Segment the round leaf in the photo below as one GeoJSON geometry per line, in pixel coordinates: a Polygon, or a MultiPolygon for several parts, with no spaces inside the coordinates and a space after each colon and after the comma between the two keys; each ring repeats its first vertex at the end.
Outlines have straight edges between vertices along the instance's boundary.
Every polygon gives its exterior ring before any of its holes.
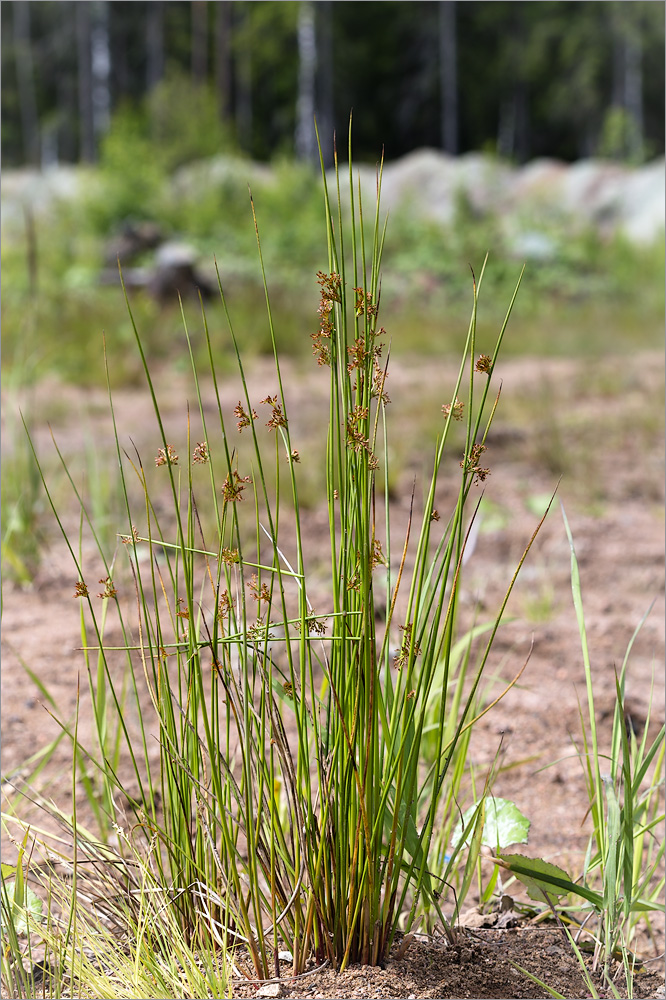
{"type": "MultiPolygon", "coordinates": [[[[485,818],[482,837],[482,843],[494,849],[501,849],[511,845],[527,842],[530,822],[510,800],[489,797],[485,803],[485,818]]],[[[453,832],[452,843],[454,847],[458,844],[463,834],[463,830],[470,822],[478,805],[471,805],[463,815],[462,822],[458,822],[453,832]]],[[[463,846],[469,846],[470,830],[463,846]]]]}
{"type": "MultiPolygon", "coordinates": [[[[29,928],[29,919],[28,914],[36,921],[41,922],[43,918],[43,901],[28,887],[24,887],[26,914],[20,900],[15,900],[16,882],[13,880],[4,884],[9,902],[11,906],[11,917],[15,931],[19,935],[27,935],[29,928]]],[[[2,918],[2,926],[3,934],[6,933],[5,923],[6,915],[3,907],[2,918]]]]}

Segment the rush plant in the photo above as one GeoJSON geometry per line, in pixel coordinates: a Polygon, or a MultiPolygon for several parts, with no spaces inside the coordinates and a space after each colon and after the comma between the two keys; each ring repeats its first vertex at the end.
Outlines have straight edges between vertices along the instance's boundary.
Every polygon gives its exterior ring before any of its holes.
{"type": "MultiPolygon", "coordinates": [[[[333,190],[323,183],[328,267],[316,275],[321,295],[313,354],[330,386],[325,455],[304,452],[280,368],[280,340],[274,325],[256,228],[275,369],[271,384],[254,397],[221,280],[220,292],[239,369],[238,405],[225,405],[216,370],[217,342],[202,315],[209,369],[201,374],[184,314],[198,414],[188,412],[180,441],[169,433],[129,300],[128,307],[155,415],[155,447],[149,463],[120,440],[110,400],[127,521],[115,560],[99,558],[101,585],[89,586],[81,557],[73,547],[98,741],[89,756],[70,727],[76,753],[97,769],[98,797],[119,833],[117,847],[104,847],[105,867],[135,873],[138,842],[144,842],[151,885],[177,933],[157,933],[158,919],[145,919],[145,894],[132,873],[123,900],[131,925],[161,953],[174,934],[184,949],[228,953],[257,980],[278,976],[286,954],[296,976],[312,958],[342,968],[353,962],[376,964],[385,960],[398,928],[409,930],[423,907],[437,915],[450,940],[455,935],[442,910],[443,883],[429,870],[428,859],[443,800],[455,810],[455,796],[443,797],[465,755],[470,730],[483,712],[477,693],[513,583],[534,538],[526,539],[526,548],[494,620],[474,637],[480,645],[463,684],[454,683],[462,653],[456,628],[463,556],[481,485],[491,473],[485,459],[487,435],[500,397],[490,389],[517,286],[490,356],[479,352],[476,341],[477,305],[486,265],[471,281],[471,316],[457,377],[445,388],[430,477],[413,487],[409,511],[397,525],[390,509],[390,419],[388,334],[380,324],[380,268],[385,232],[378,198],[368,222],[349,162],[349,188],[337,163],[333,190]],[[323,463],[328,531],[328,585],[313,571],[313,541],[299,503],[299,474],[305,463],[323,463]],[[116,651],[104,640],[104,621],[115,607],[121,616],[126,671],[119,691],[116,651]],[[118,764],[123,746],[132,765],[134,790],[124,788],[118,764]],[[454,477],[456,497],[446,510],[442,498],[454,477]],[[159,762],[148,751],[154,735],[159,743],[159,762]],[[103,620],[92,592],[101,589],[103,620]]],[[[110,906],[99,893],[96,911],[110,906]]]]}

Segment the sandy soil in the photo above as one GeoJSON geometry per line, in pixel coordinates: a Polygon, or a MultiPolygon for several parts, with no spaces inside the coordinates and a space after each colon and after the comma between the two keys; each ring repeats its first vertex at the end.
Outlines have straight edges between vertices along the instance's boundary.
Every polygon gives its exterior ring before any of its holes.
{"type": "MultiPolygon", "coordinates": [[[[662,419],[663,357],[651,355],[609,360],[592,371],[580,362],[527,360],[502,363],[503,397],[488,443],[488,506],[465,576],[466,605],[491,614],[538,520],[535,510],[564,474],[559,491],[570,521],[580,566],[600,732],[607,739],[612,721],[615,675],[636,625],[654,600],[654,606],[633,647],[627,677],[627,721],[640,735],[650,712],[651,733],[663,722],[664,592],[663,436],[662,419]]],[[[557,506],[545,522],[508,607],[517,619],[500,631],[490,669],[513,677],[534,641],[532,657],[522,680],[479,725],[470,751],[479,773],[485,773],[499,749],[501,766],[493,790],[496,795],[512,799],[531,820],[529,843],[523,850],[579,874],[589,831],[582,769],[570,743],[580,732],[578,699],[585,698],[582,654],[570,589],[570,553],[561,515],[557,506]]],[[[574,958],[554,925],[536,927],[518,918],[513,926],[496,912],[481,926],[467,926],[454,950],[437,939],[416,939],[400,958],[394,954],[384,969],[355,968],[339,976],[327,969],[294,983],[284,981],[275,995],[287,997],[539,997],[548,995],[512,968],[511,959],[570,998],[587,994],[574,958]]],[[[66,716],[75,708],[78,678],[85,687],[78,604],[72,598],[76,574],[63,543],[49,531],[49,544],[31,589],[4,582],[2,645],[2,773],[20,779],[22,762],[58,732],[38,688],[26,676],[22,664],[35,673],[66,716]]],[[[423,469],[423,439],[434,437],[434,413],[446,398],[448,366],[403,358],[393,362],[389,388],[400,433],[402,472],[396,484],[396,507],[406,509],[412,476],[423,469]]],[[[103,393],[46,385],[39,389],[40,413],[51,413],[58,441],[67,457],[80,455],[82,431],[92,433],[100,455],[111,447],[103,393]]],[[[284,373],[293,432],[302,432],[305,452],[316,439],[326,384],[319,376],[288,365],[284,373]]],[[[117,392],[114,403],[123,441],[131,437],[152,461],[156,436],[144,392],[117,392]]],[[[635,997],[663,997],[663,921],[655,921],[653,941],[644,934],[636,943],[649,971],[636,977],[635,997]]],[[[71,762],[64,741],[38,779],[39,790],[71,810],[71,762]]],[[[183,438],[186,384],[172,375],[162,386],[170,426],[183,438]]],[[[276,389],[268,367],[260,361],[250,373],[250,392],[260,398],[276,389]]],[[[236,385],[223,387],[223,404],[233,409],[239,394],[236,385]]],[[[315,540],[323,517],[315,500],[309,515],[315,540]]],[[[40,454],[50,448],[45,427],[36,427],[40,454]]],[[[234,996],[255,996],[257,985],[234,986],[234,996]]],[[[23,811],[34,823],[39,815],[24,806],[23,811]]],[[[12,784],[5,782],[2,790],[12,799],[12,784]]],[[[77,524],[75,515],[66,515],[69,528],[77,524]]],[[[13,846],[5,842],[5,856],[12,856],[13,846]]]]}

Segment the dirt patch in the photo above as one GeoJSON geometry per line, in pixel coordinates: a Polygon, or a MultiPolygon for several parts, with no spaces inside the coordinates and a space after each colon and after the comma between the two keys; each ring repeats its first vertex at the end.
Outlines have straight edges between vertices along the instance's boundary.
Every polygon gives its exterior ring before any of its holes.
{"type": "MultiPolygon", "coordinates": [[[[289,998],[414,998],[445,998],[459,1000],[465,998],[507,1000],[549,997],[548,992],[537,985],[515,966],[520,966],[571,1000],[590,996],[579,965],[570,948],[564,945],[559,929],[543,929],[523,926],[511,929],[461,932],[459,945],[451,947],[436,939],[415,940],[403,956],[399,955],[401,943],[397,945],[383,968],[356,966],[341,974],[326,969],[307,974],[296,981],[289,981],[287,968],[283,973],[285,980],[271,995],[289,998]]],[[[663,987],[663,977],[653,973],[643,972],[635,977],[635,997],[656,998],[663,987]]],[[[257,987],[234,986],[234,997],[252,997],[257,995],[257,987]]],[[[606,996],[598,976],[591,974],[601,996],[606,996]]]]}
{"type": "MultiPolygon", "coordinates": [[[[663,429],[653,415],[662,411],[663,357],[651,355],[598,364],[594,371],[576,362],[519,361],[502,364],[503,397],[487,454],[492,468],[480,530],[465,570],[464,615],[492,614],[549,496],[564,472],[559,492],[569,517],[579,559],[601,740],[609,738],[615,694],[615,676],[635,627],[654,600],[655,604],[633,647],[627,677],[627,723],[640,735],[648,719],[651,733],[663,722],[664,588],[663,429]],[[547,414],[539,404],[539,387],[547,384],[550,395],[547,414]],[[614,420],[619,408],[625,412],[625,422],[614,420]]],[[[507,609],[516,618],[499,632],[488,672],[512,678],[534,642],[530,663],[520,682],[477,727],[470,749],[477,772],[483,776],[499,751],[500,769],[492,791],[515,802],[533,823],[525,852],[544,857],[579,876],[589,833],[588,803],[581,766],[570,741],[580,733],[579,699],[585,700],[583,664],[570,584],[570,550],[558,508],[546,520],[507,609]]],[[[466,930],[457,949],[432,939],[415,940],[402,958],[392,956],[384,969],[355,968],[338,977],[328,969],[282,987],[284,997],[539,997],[548,995],[510,964],[511,959],[569,998],[587,995],[574,955],[564,947],[559,931],[524,924],[515,928],[466,930]]],[[[51,694],[65,717],[73,717],[79,682],[84,693],[87,683],[81,652],[79,605],[72,599],[76,574],[63,542],[52,535],[32,588],[25,590],[5,580],[3,592],[2,776],[20,776],[22,763],[59,734],[44,696],[22,669],[27,666],[51,694]]],[[[405,360],[392,364],[390,392],[395,404],[401,472],[395,484],[396,507],[406,511],[413,473],[427,470],[422,444],[448,388],[449,367],[405,360]]],[[[102,394],[44,386],[39,396],[45,410],[57,406],[56,435],[66,457],[80,454],[83,429],[93,434],[100,454],[114,461],[102,394]]],[[[325,409],[326,380],[293,364],[283,371],[294,427],[303,437],[302,455],[316,446],[325,409]]],[[[150,464],[158,441],[144,394],[124,391],[114,398],[121,437],[136,444],[150,464]]],[[[71,755],[64,740],[39,776],[39,788],[66,812],[71,808],[71,755]]],[[[171,377],[163,386],[169,432],[182,437],[187,384],[171,377]]],[[[326,557],[326,521],[312,480],[306,534],[326,557]]],[[[250,393],[258,399],[275,390],[275,375],[261,362],[249,373],[250,393]]],[[[655,920],[652,940],[644,934],[636,943],[642,958],[652,960],[664,952],[663,920],[655,920]]],[[[658,997],[663,975],[637,975],[635,997],[658,997]]],[[[223,405],[231,412],[238,400],[237,382],[222,386],[223,405]]],[[[36,427],[39,454],[50,446],[44,426],[36,427]]],[[[255,996],[257,986],[234,987],[234,996],[255,996]]],[[[34,823],[44,818],[25,804],[20,812],[34,823]]],[[[15,857],[14,845],[4,842],[3,857],[15,857]]],[[[77,516],[69,512],[64,520],[77,531],[77,516]]],[[[83,714],[80,729],[84,741],[90,720],[83,714]]],[[[95,553],[85,551],[94,578],[95,553]]]]}

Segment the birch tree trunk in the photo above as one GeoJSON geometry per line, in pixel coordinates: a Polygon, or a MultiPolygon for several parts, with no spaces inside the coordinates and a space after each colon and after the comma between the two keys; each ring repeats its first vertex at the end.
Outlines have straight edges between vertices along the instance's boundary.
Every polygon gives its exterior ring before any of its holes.
{"type": "Polygon", "coordinates": [[[39,131],[30,34],[30,13],[28,0],[17,0],[13,5],[13,27],[17,84],[24,157],[27,163],[34,165],[39,164],[39,131]]]}
{"type": "Polygon", "coordinates": [[[89,1],[85,0],[75,4],[77,36],[78,90],[79,126],[79,141],[80,159],[87,162],[93,162],[95,158],[95,146],[92,92],[92,57],[91,34],[91,14],[89,1]]]}
{"type": "Polygon", "coordinates": [[[314,125],[315,109],[315,86],[317,59],[314,6],[311,0],[301,0],[298,10],[298,56],[299,60],[298,91],[296,118],[295,148],[297,157],[302,160],[316,163],[318,155],[314,125]]]}
{"type": "Polygon", "coordinates": [[[110,85],[110,73],[111,63],[109,25],[109,5],[107,0],[97,0],[94,10],[94,20],[91,33],[91,63],[92,85],[93,129],[95,139],[99,139],[108,129],[110,121],[111,100],[110,85]]]}
{"type": "Polygon", "coordinates": [[[146,37],[146,82],[147,92],[151,91],[156,84],[161,80],[164,74],[165,59],[164,54],[164,5],[163,0],[153,0],[147,4],[146,37]]]}
{"type": "Polygon", "coordinates": [[[207,23],[208,13],[206,0],[192,0],[191,5],[191,68],[193,83],[204,84],[207,74],[208,25],[207,23]]]}
{"type": "Polygon", "coordinates": [[[458,154],[458,106],[456,17],[455,0],[442,0],[439,4],[439,21],[438,25],[439,43],[441,112],[441,140],[443,150],[452,155],[458,154]]]}
{"type": "Polygon", "coordinates": [[[332,7],[331,0],[320,0],[315,8],[316,22],[316,50],[318,55],[317,80],[318,87],[316,105],[317,121],[325,165],[329,168],[333,163],[333,136],[335,127],[334,108],[334,72],[332,7]]]}
{"type": "Polygon", "coordinates": [[[217,0],[215,7],[216,20],[215,25],[215,86],[219,102],[222,120],[226,122],[230,119],[232,106],[232,71],[231,50],[232,28],[231,5],[230,0],[217,0]]]}

